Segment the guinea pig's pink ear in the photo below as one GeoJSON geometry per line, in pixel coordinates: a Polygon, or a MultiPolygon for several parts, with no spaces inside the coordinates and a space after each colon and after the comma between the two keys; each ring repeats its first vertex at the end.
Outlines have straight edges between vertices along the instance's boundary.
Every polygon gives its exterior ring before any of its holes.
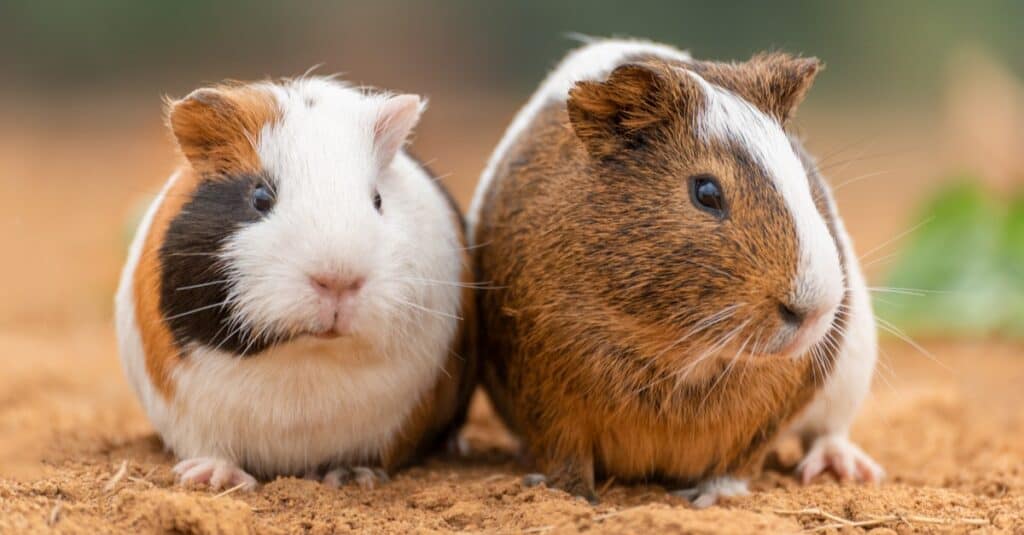
{"type": "Polygon", "coordinates": [[[379,109],[374,128],[374,140],[375,154],[378,164],[382,169],[390,164],[407,139],[412,130],[418,122],[426,103],[417,95],[406,94],[391,97],[386,100],[379,109]]]}
{"type": "Polygon", "coordinates": [[[817,58],[802,58],[779,53],[756,55],[750,62],[758,94],[753,96],[757,105],[784,125],[792,118],[797,108],[803,100],[819,72],[824,69],[824,64],[817,58]]]}
{"type": "Polygon", "coordinates": [[[579,81],[570,89],[567,104],[569,119],[575,133],[594,157],[603,159],[642,144],[647,134],[685,112],[685,105],[688,100],[686,86],[690,81],[686,79],[668,81],[665,72],[660,72],[656,67],[640,64],[625,64],[614,69],[605,81],[579,81]]]}
{"type": "Polygon", "coordinates": [[[278,113],[272,96],[252,88],[240,87],[236,88],[210,88],[198,89],[182,99],[169,102],[168,122],[182,152],[196,170],[202,173],[258,172],[261,166],[254,146],[264,124],[274,121],[278,113]]]}

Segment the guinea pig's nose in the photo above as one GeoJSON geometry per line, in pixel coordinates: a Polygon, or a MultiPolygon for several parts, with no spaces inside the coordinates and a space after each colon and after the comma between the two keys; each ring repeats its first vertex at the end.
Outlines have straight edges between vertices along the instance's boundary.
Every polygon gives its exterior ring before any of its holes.
{"type": "Polygon", "coordinates": [[[363,277],[346,277],[335,274],[314,274],[309,277],[310,283],[319,294],[331,297],[340,297],[354,294],[359,291],[366,281],[363,277]]]}
{"type": "Polygon", "coordinates": [[[802,326],[809,313],[808,311],[784,302],[779,302],[778,309],[779,314],[785,323],[793,327],[798,327],[802,326]]]}

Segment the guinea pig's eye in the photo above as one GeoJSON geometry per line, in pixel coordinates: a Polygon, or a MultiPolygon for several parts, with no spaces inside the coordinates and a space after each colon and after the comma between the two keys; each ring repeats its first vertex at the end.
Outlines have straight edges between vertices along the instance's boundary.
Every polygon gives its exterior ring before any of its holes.
{"type": "Polygon", "coordinates": [[[373,194],[372,199],[374,207],[378,212],[382,212],[382,200],[381,196],[379,192],[375,190],[373,194]]]}
{"type": "Polygon", "coordinates": [[[716,178],[710,175],[696,175],[690,179],[691,199],[698,208],[709,212],[719,218],[724,218],[726,214],[726,204],[723,191],[716,178]]]}
{"type": "Polygon", "coordinates": [[[264,214],[268,212],[273,208],[275,201],[274,195],[269,188],[263,185],[260,185],[253,190],[251,201],[254,208],[258,211],[264,214]]]}

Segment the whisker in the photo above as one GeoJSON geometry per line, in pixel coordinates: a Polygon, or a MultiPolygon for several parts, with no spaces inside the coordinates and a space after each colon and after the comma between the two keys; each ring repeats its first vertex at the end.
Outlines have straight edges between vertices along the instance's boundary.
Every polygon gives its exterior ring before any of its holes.
{"type": "Polygon", "coordinates": [[[685,380],[691,371],[702,362],[715,354],[735,339],[739,332],[749,324],[751,320],[747,320],[725,335],[722,340],[716,343],[706,350],[695,360],[675,374],[677,378],[677,385],[685,380]]]}
{"type": "Polygon", "coordinates": [[[866,155],[862,154],[856,157],[834,162],[828,162],[826,165],[818,166],[817,169],[819,173],[840,166],[845,166],[851,163],[887,157],[897,155],[903,154],[907,151],[889,151],[887,152],[866,155]]]}
{"type": "Polygon", "coordinates": [[[232,281],[229,279],[220,280],[203,283],[184,286],[179,287],[174,290],[176,291],[181,291],[201,288],[215,285],[220,284],[226,284],[232,281]]]}
{"type": "Polygon", "coordinates": [[[436,310],[392,296],[391,299],[397,302],[414,308],[421,311],[456,320],[461,321],[464,319],[459,316],[446,313],[445,312],[436,310]]]}
{"type": "Polygon", "coordinates": [[[174,253],[168,253],[167,257],[168,256],[192,256],[215,257],[221,257],[223,253],[215,252],[176,252],[174,253]]]}
{"type": "Polygon", "coordinates": [[[952,368],[942,362],[930,352],[911,338],[905,333],[893,324],[881,318],[876,317],[876,322],[881,328],[900,339],[915,349],[946,370],[952,372],[952,368]]]}
{"type": "Polygon", "coordinates": [[[927,294],[942,294],[946,295],[956,293],[949,290],[937,290],[923,289],[904,287],[868,287],[869,290],[879,292],[899,293],[903,292],[909,294],[923,296],[927,294]]]}
{"type": "Polygon", "coordinates": [[[931,216],[907,230],[900,233],[879,245],[860,255],[858,259],[862,261],[872,254],[899,240],[911,233],[928,224],[934,220],[934,216],[931,216]]]}
{"type": "Polygon", "coordinates": [[[861,264],[861,267],[865,269],[873,265],[880,263],[889,261],[894,259],[901,254],[902,251],[897,251],[861,264]]]}
{"type": "Polygon", "coordinates": [[[699,406],[702,407],[720,383],[722,383],[726,376],[730,373],[738,358],[745,348],[750,339],[750,335],[747,338],[730,360],[725,369],[720,374],[712,385],[705,394],[704,398],[700,402],[699,406]]]}
{"type": "Polygon", "coordinates": [[[849,185],[866,179],[875,177],[893,172],[892,170],[885,170],[883,171],[879,171],[862,174],[832,186],[828,189],[824,189],[818,194],[813,197],[814,202],[817,203],[821,201],[826,193],[830,191],[833,195],[844,187],[849,185]]]}
{"type": "Polygon", "coordinates": [[[431,284],[435,285],[484,290],[491,290],[506,289],[508,286],[492,286],[485,282],[472,282],[466,283],[409,277],[407,278],[394,278],[389,280],[404,282],[410,282],[431,284]]]}
{"type": "Polygon", "coordinates": [[[203,311],[211,309],[218,307],[222,307],[228,304],[230,300],[226,298],[226,300],[216,303],[199,307],[186,312],[181,313],[166,317],[165,320],[171,320],[186,316],[203,311]]]}

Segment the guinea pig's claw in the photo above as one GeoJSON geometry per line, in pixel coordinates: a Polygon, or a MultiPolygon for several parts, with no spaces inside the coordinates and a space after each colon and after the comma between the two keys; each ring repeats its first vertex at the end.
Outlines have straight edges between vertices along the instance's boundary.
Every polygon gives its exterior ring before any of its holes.
{"type": "Polygon", "coordinates": [[[529,473],[524,476],[522,480],[523,486],[528,487],[533,487],[537,486],[541,484],[547,484],[548,478],[544,474],[540,473],[529,473]]]}
{"type": "Polygon", "coordinates": [[[357,483],[363,489],[369,490],[388,482],[390,479],[387,473],[383,470],[379,468],[359,467],[343,467],[330,470],[324,475],[323,484],[329,487],[338,488],[343,485],[353,482],[357,483]]]}
{"type": "MultiPolygon", "coordinates": [[[[543,484],[551,486],[551,482],[547,476],[541,473],[529,473],[524,476],[522,480],[523,486],[530,488],[543,484]]],[[[594,492],[579,488],[568,488],[563,490],[565,490],[577,498],[581,498],[587,501],[590,505],[595,505],[599,504],[599,498],[594,492]]],[[[553,487],[558,488],[557,484],[553,487]]]]}
{"type": "Polygon", "coordinates": [[[880,482],[885,476],[884,469],[862,450],[844,436],[830,435],[817,438],[813,443],[809,451],[798,466],[797,470],[803,483],[807,484],[815,477],[825,471],[830,469],[843,481],[853,481],[876,484],[880,482]]]}
{"type": "Polygon", "coordinates": [[[688,499],[695,508],[702,509],[716,504],[720,499],[724,498],[750,495],[746,481],[726,476],[705,481],[692,488],[683,489],[671,492],[670,494],[688,499]]]}
{"type": "Polygon", "coordinates": [[[177,477],[179,484],[186,486],[208,484],[211,490],[239,487],[239,490],[251,491],[255,489],[257,485],[256,479],[229,461],[207,457],[189,459],[179,462],[172,470],[177,477]]]}
{"type": "Polygon", "coordinates": [[[458,433],[454,432],[447,437],[445,444],[445,450],[448,455],[453,457],[462,458],[468,456],[470,449],[468,441],[458,433]]]}

